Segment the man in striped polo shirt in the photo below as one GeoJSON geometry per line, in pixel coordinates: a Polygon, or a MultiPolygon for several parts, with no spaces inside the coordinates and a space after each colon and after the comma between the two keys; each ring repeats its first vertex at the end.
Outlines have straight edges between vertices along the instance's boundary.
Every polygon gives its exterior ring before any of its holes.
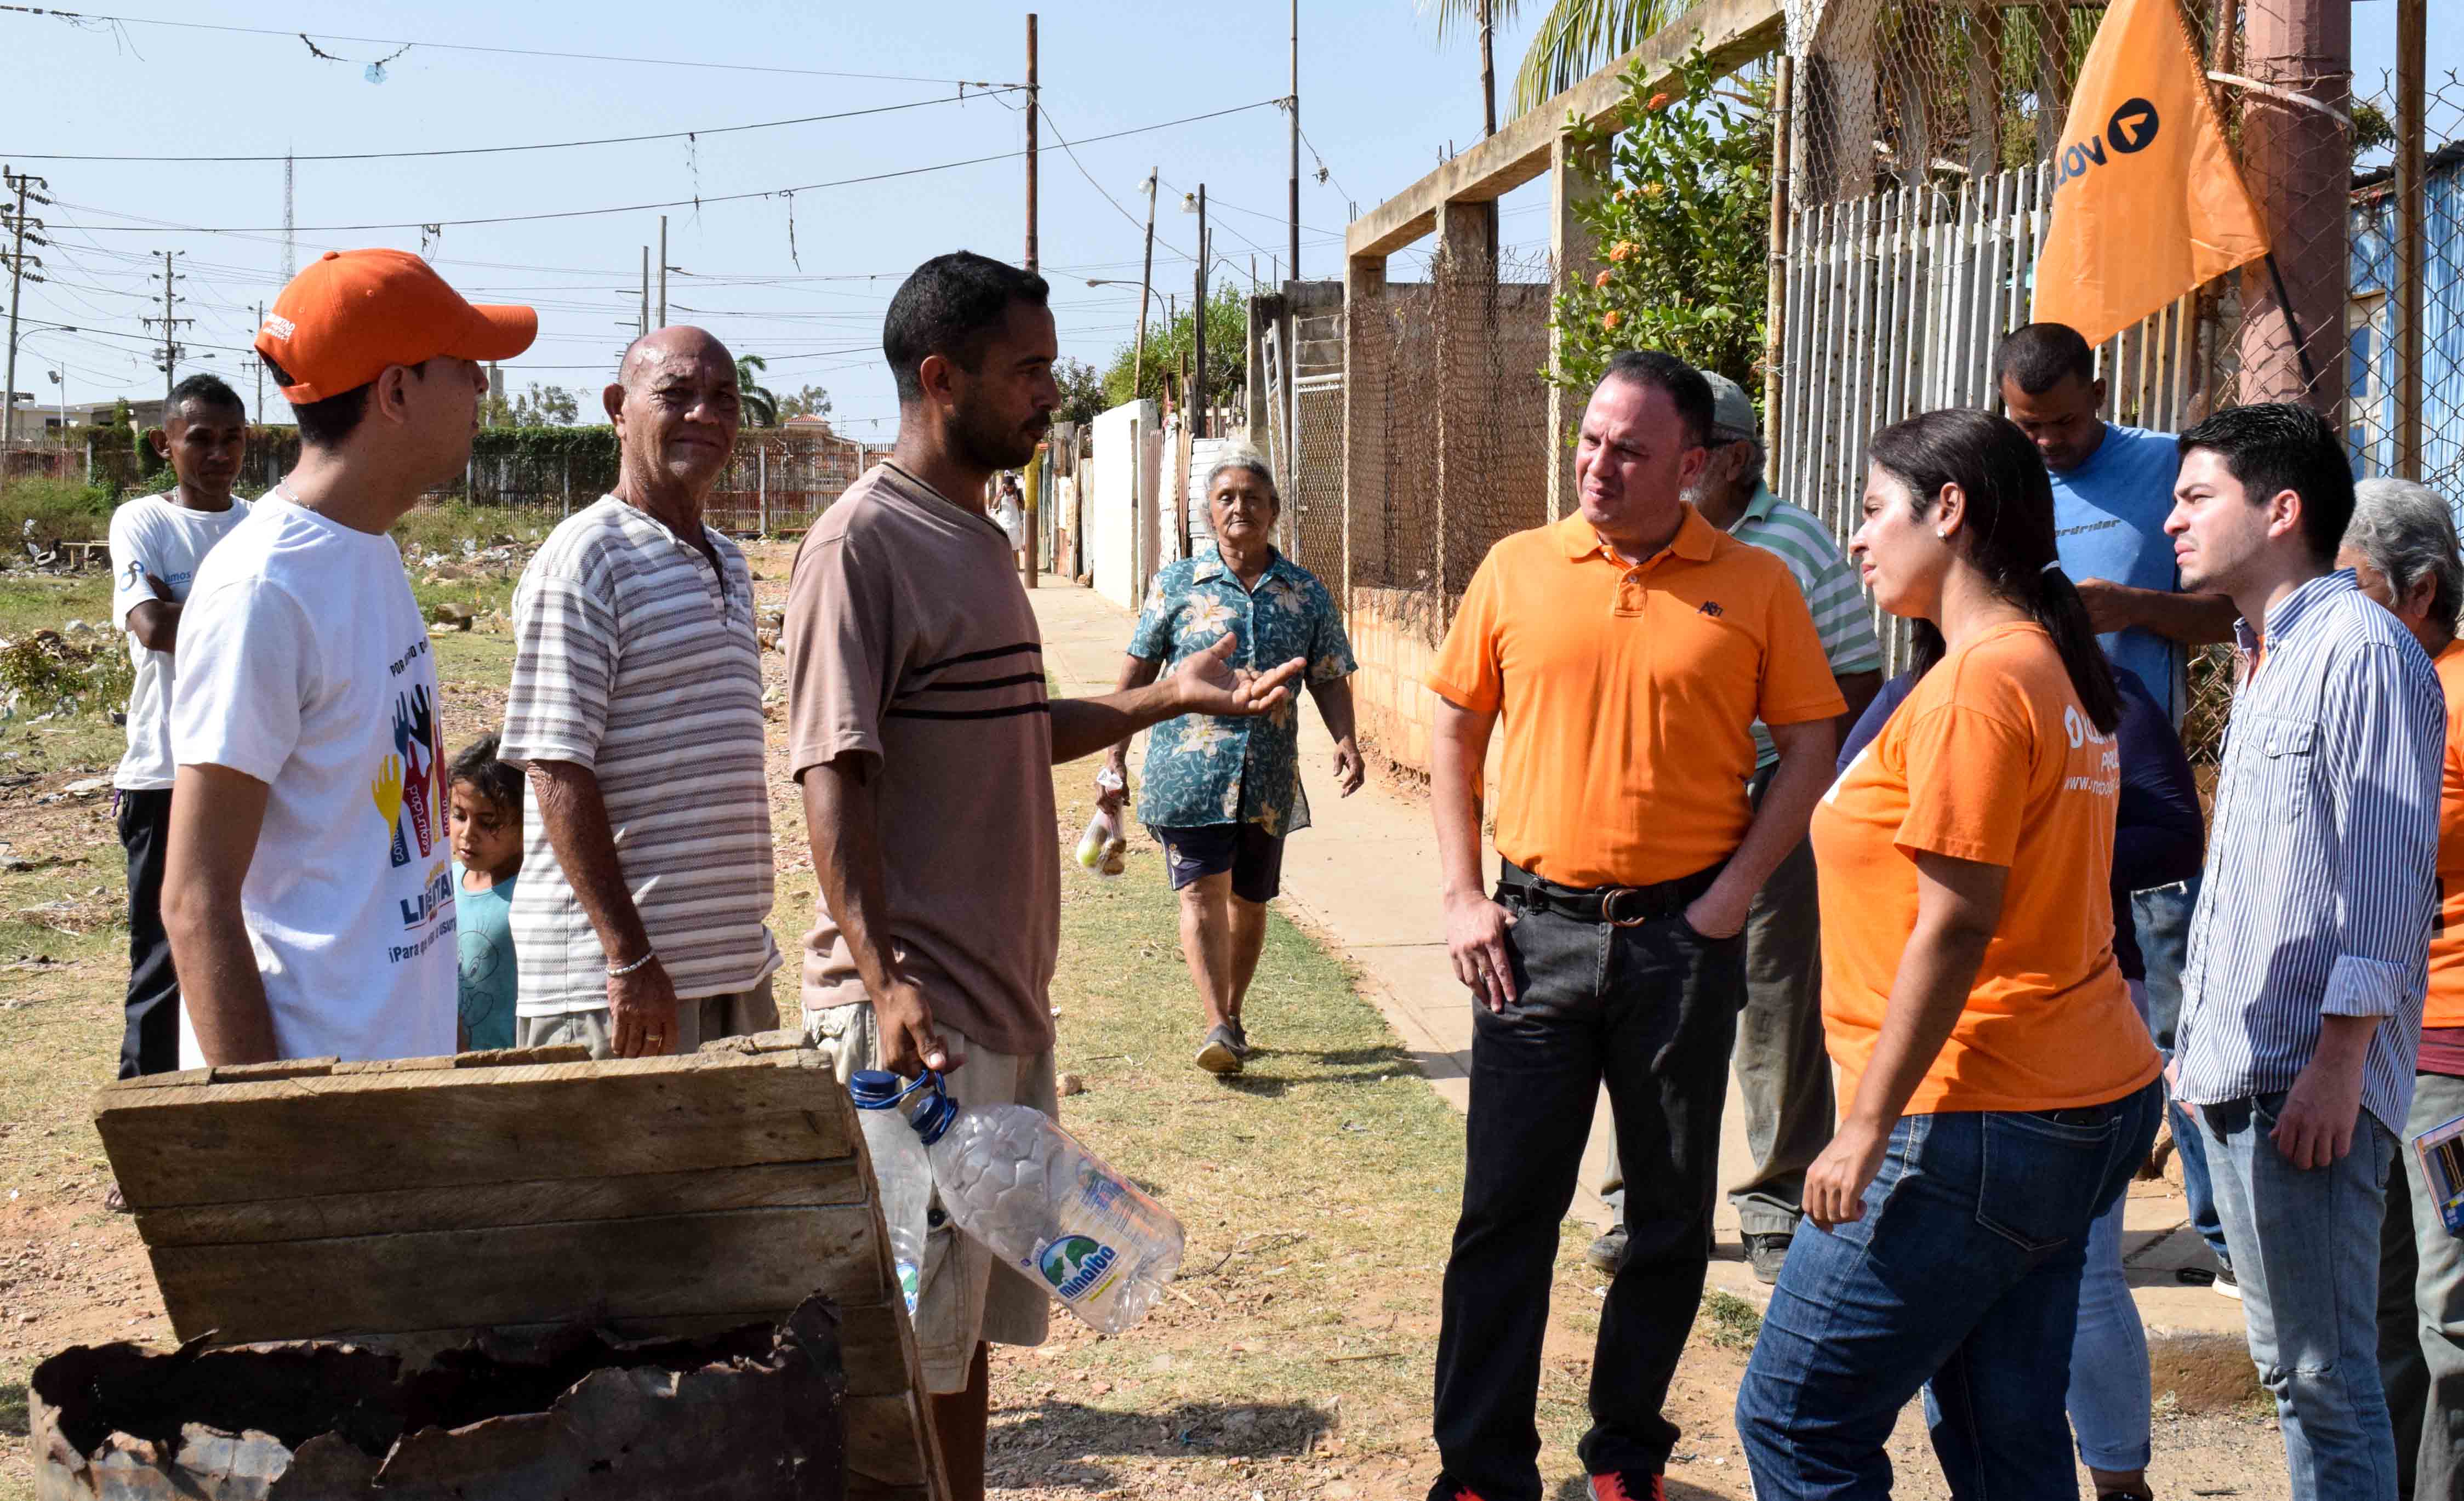
{"type": "MultiPolygon", "coordinates": [[[[1837,1115],[1820,1013],[1819,931],[1815,872],[1810,844],[1801,841],[1767,880],[1751,909],[1746,931],[1748,1001],[1740,1015],[1733,1056],[1755,1169],[1744,1181],[1729,1185],[1728,1200],[1739,1215],[1744,1248],[1759,1281],[1772,1285],[1800,1217],[1803,1173],[1829,1142],[1837,1115]]],[[[1827,527],[1810,512],[1778,499],[1763,482],[1764,453],[1752,401],[1735,381],[1705,371],[1715,400],[1708,460],[1686,498],[1711,524],[1783,560],[1808,604],[1837,689],[1849,706],[1840,725],[1853,726],[1881,685],[1881,657],[1868,602],[1827,527]]],[[[1588,1259],[1612,1271],[1624,1252],[1622,1171],[1613,1145],[1602,1191],[1621,1220],[1593,1245],[1588,1259]]],[[[1765,726],[1751,726],[1757,758],[1749,792],[1757,808],[1778,766],[1779,755],[1765,726]]]]}
{"type": "Polygon", "coordinates": [[[500,757],[528,765],[535,815],[526,822],[523,873],[509,914],[517,962],[517,1042],[524,1047],[581,1042],[598,1057],[690,1052],[709,1039],[775,1027],[769,979],[781,960],[766,925],[774,887],[760,676],[748,566],[735,543],[703,523],[704,503],[729,461],[741,418],[735,361],[707,331],[679,325],[648,333],[629,347],[603,399],[620,441],[620,477],[614,491],[559,525],[525,570],[514,599],[516,658],[500,757]]]}

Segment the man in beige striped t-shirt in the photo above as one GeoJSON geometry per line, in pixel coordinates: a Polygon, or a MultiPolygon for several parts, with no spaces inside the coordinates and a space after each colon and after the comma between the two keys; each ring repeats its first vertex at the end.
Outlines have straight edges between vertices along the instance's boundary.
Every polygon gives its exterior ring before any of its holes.
{"type": "Polygon", "coordinates": [[[621,477],[613,492],[559,525],[526,569],[515,596],[516,660],[500,756],[528,765],[535,815],[526,822],[523,874],[509,913],[517,963],[517,1043],[528,1047],[578,1041],[599,1057],[691,1052],[703,1041],[775,1027],[770,978],[781,960],[765,923],[774,897],[760,674],[747,565],[737,546],[702,522],[705,502],[729,459],[740,420],[737,372],[728,349],[703,330],[680,325],[637,339],[603,398],[621,443],[621,477]]]}

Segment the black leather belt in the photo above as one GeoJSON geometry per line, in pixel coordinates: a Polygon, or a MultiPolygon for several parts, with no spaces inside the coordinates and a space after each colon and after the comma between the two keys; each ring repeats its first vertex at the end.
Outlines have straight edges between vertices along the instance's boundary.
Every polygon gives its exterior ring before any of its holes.
{"type": "Polygon", "coordinates": [[[1520,906],[1527,913],[1556,915],[1579,922],[1633,926],[1679,913],[1712,887],[1722,868],[1718,865],[1675,880],[1647,886],[1573,888],[1551,882],[1507,862],[1502,867],[1496,900],[1520,906]]]}

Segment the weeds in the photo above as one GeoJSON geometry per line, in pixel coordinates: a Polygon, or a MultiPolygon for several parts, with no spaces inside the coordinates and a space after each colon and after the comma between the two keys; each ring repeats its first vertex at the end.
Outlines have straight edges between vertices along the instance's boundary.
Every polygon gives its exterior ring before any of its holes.
{"type": "Polygon", "coordinates": [[[1746,1351],[1753,1347],[1761,1326],[1761,1313],[1750,1302],[1716,1288],[1705,1291],[1702,1301],[1703,1316],[1710,1326],[1707,1335],[1711,1343],[1720,1348],[1746,1351]]]}

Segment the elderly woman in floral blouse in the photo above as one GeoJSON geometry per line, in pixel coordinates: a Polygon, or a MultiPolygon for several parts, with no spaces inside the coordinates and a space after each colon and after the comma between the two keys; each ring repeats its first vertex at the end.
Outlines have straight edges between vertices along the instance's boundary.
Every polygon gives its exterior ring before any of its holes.
{"type": "MultiPolygon", "coordinates": [[[[1239,1073],[1249,1051],[1242,1007],[1264,943],[1265,905],[1278,894],[1284,838],[1310,822],[1298,766],[1298,702],[1288,699],[1278,711],[1253,720],[1187,716],[1152,728],[1136,813],[1164,847],[1172,887],[1180,894],[1180,942],[1199,998],[1206,1033],[1195,1061],[1212,1073],[1239,1073]]],[[[1363,783],[1348,676],[1356,669],[1338,608],[1320,581],[1277,552],[1269,541],[1281,502],[1265,461],[1243,453],[1215,464],[1205,485],[1216,552],[1169,563],[1155,577],[1119,674],[1123,690],[1150,684],[1171,664],[1231,632],[1238,638],[1233,666],[1307,658],[1306,685],[1336,744],[1333,771],[1346,797],[1363,783]]],[[[1108,768],[1126,784],[1127,739],[1111,751],[1108,768]]],[[[1099,801],[1115,807],[1125,795],[1098,785],[1099,801]]]]}

